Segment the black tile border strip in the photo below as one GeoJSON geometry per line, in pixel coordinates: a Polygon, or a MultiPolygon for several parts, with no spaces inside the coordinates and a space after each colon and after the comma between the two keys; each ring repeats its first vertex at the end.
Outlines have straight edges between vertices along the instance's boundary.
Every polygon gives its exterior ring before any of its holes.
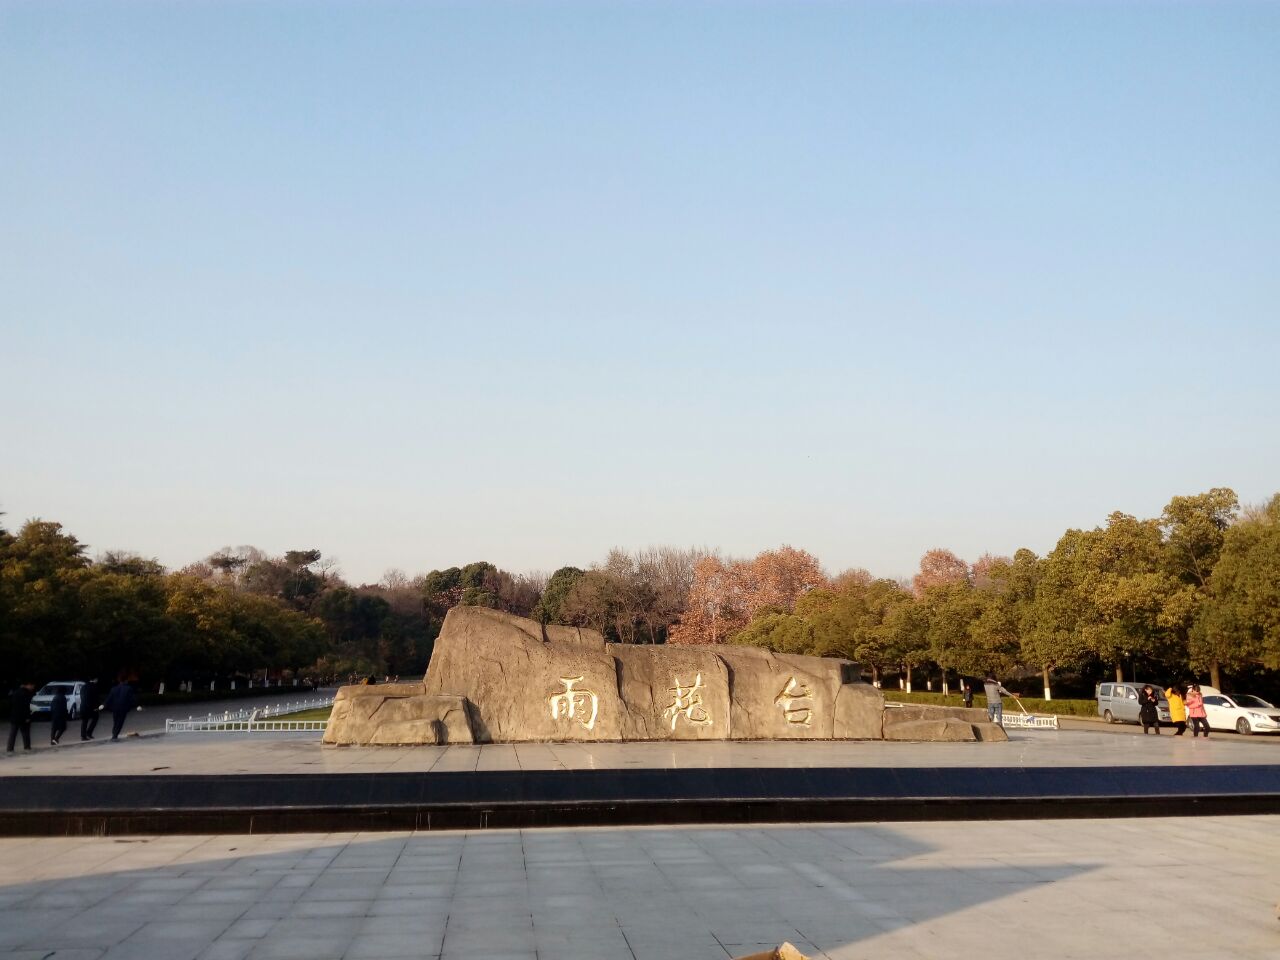
{"type": "Polygon", "coordinates": [[[1121,817],[1280,813],[1280,766],[1236,765],[1184,767],[926,768],[724,768],[446,773],[97,777],[0,777],[0,836],[248,833],[773,823],[1121,817]]]}

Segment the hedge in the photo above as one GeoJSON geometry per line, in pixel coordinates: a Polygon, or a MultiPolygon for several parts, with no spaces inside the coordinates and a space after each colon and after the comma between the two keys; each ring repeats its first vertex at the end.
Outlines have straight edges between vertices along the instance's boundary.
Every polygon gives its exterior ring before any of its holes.
{"type": "MultiPolygon", "coordinates": [[[[1097,704],[1095,700],[1072,699],[1045,700],[1041,698],[1021,697],[1020,701],[1029,713],[1053,714],[1061,716],[1097,716],[1097,704]]],[[[925,692],[917,691],[909,693],[890,688],[883,690],[886,700],[913,703],[924,703],[949,706],[963,706],[963,698],[957,694],[944,695],[936,692],[925,692]]],[[[975,707],[986,707],[985,695],[975,694],[973,702],[975,707]]],[[[1017,711],[1017,704],[1008,700],[1006,710],[1017,711]]]]}

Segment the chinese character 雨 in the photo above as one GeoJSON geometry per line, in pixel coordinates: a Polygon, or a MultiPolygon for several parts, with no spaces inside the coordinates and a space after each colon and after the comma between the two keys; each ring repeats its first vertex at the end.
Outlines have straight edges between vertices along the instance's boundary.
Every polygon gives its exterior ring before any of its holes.
{"type": "Polygon", "coordinates": [[[812,710],[811,705],[800,705],[800,701],[811,700],[812,694],[807,685],[800,683],[793,675],[775,699],[775,703],[781,707],[785,718],[789,724],[811,726],[812,716],[812,710]]]}
{"type": "Polygon", "coordinates": [[[595,692],[585,689],[575,689],[574,684],[584,681],[584,674],[576,677],[560,677],[561,682],[566,686],[564,691],[549,698],[550,713],[553,720],[566,719],[570,721],[576,720],[589,730],[593,729],[598,711],[598,698],[595,692]]]}
{"type": "Polygon", "coordinates": [[[710,725],[712,721],[703,704],[702,697],[703,681],[699,672],[693,684],[688,686],[682,684],[678,677],[673,677],[674,685],[669,691],[674,699],[664,710],[662,716],[670,719],[673,732],[678,719],[683,716],[688,722],[699,725],[710,725]]]}

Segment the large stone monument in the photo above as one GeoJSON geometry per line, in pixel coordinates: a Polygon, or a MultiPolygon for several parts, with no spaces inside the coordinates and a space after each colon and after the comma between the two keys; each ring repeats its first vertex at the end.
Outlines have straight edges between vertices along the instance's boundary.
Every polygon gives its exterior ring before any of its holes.
{"type": "Polygon", "coordinates": [[[983,711],[912,706],[886,709],[880,690],[859,681],[857,665],[845,660],[782,654],[741,646],[656,646],[607,643],[597,631],[551,625],[480,607],[456,607],[448,613],[423,682],[341,687],[323,740],[331,744],[432,744],[549,741],[875,739],[975,741],[1005,739],[1002,729],[987,722],[983,711]]]}

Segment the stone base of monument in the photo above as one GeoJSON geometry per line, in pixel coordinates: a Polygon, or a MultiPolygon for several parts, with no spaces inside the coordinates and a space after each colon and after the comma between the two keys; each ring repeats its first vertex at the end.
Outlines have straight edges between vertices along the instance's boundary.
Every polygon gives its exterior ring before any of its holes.
{"type": "Polygon", "coordinates": [[[387,684],[343,687],[338,693],[326,730],[325,742],[339,744],[391,745],[415,744],[474,744],[467,701],[463,697],[426,694],[425,684],[387,684]]]}
{"type": "Polygon", "coordinates": [[[883,719],[883,739],[895,741],[944,742],[1007,741],[1008,737],[1000,726],[988,721],[985,710],[974,708],[950,707],[910,704],[889,706],[885,711],[883,719]]]}
{"type": "Polygon", "coordinates": [[[447,615],[423,683],[349,686],[340,688],[324,739],[329,744],[361,745],[688,740],[853,740],[990,741],[1007,739],[1002,729],[987,722],[984,711],[920,706],[886,708],[881,691],[860,681],[858,665],[846,660],[782,654],[738,646],[654,646],[611,644],[595,631],[537,622],[481,607],[455,607],[447,615]]]}

